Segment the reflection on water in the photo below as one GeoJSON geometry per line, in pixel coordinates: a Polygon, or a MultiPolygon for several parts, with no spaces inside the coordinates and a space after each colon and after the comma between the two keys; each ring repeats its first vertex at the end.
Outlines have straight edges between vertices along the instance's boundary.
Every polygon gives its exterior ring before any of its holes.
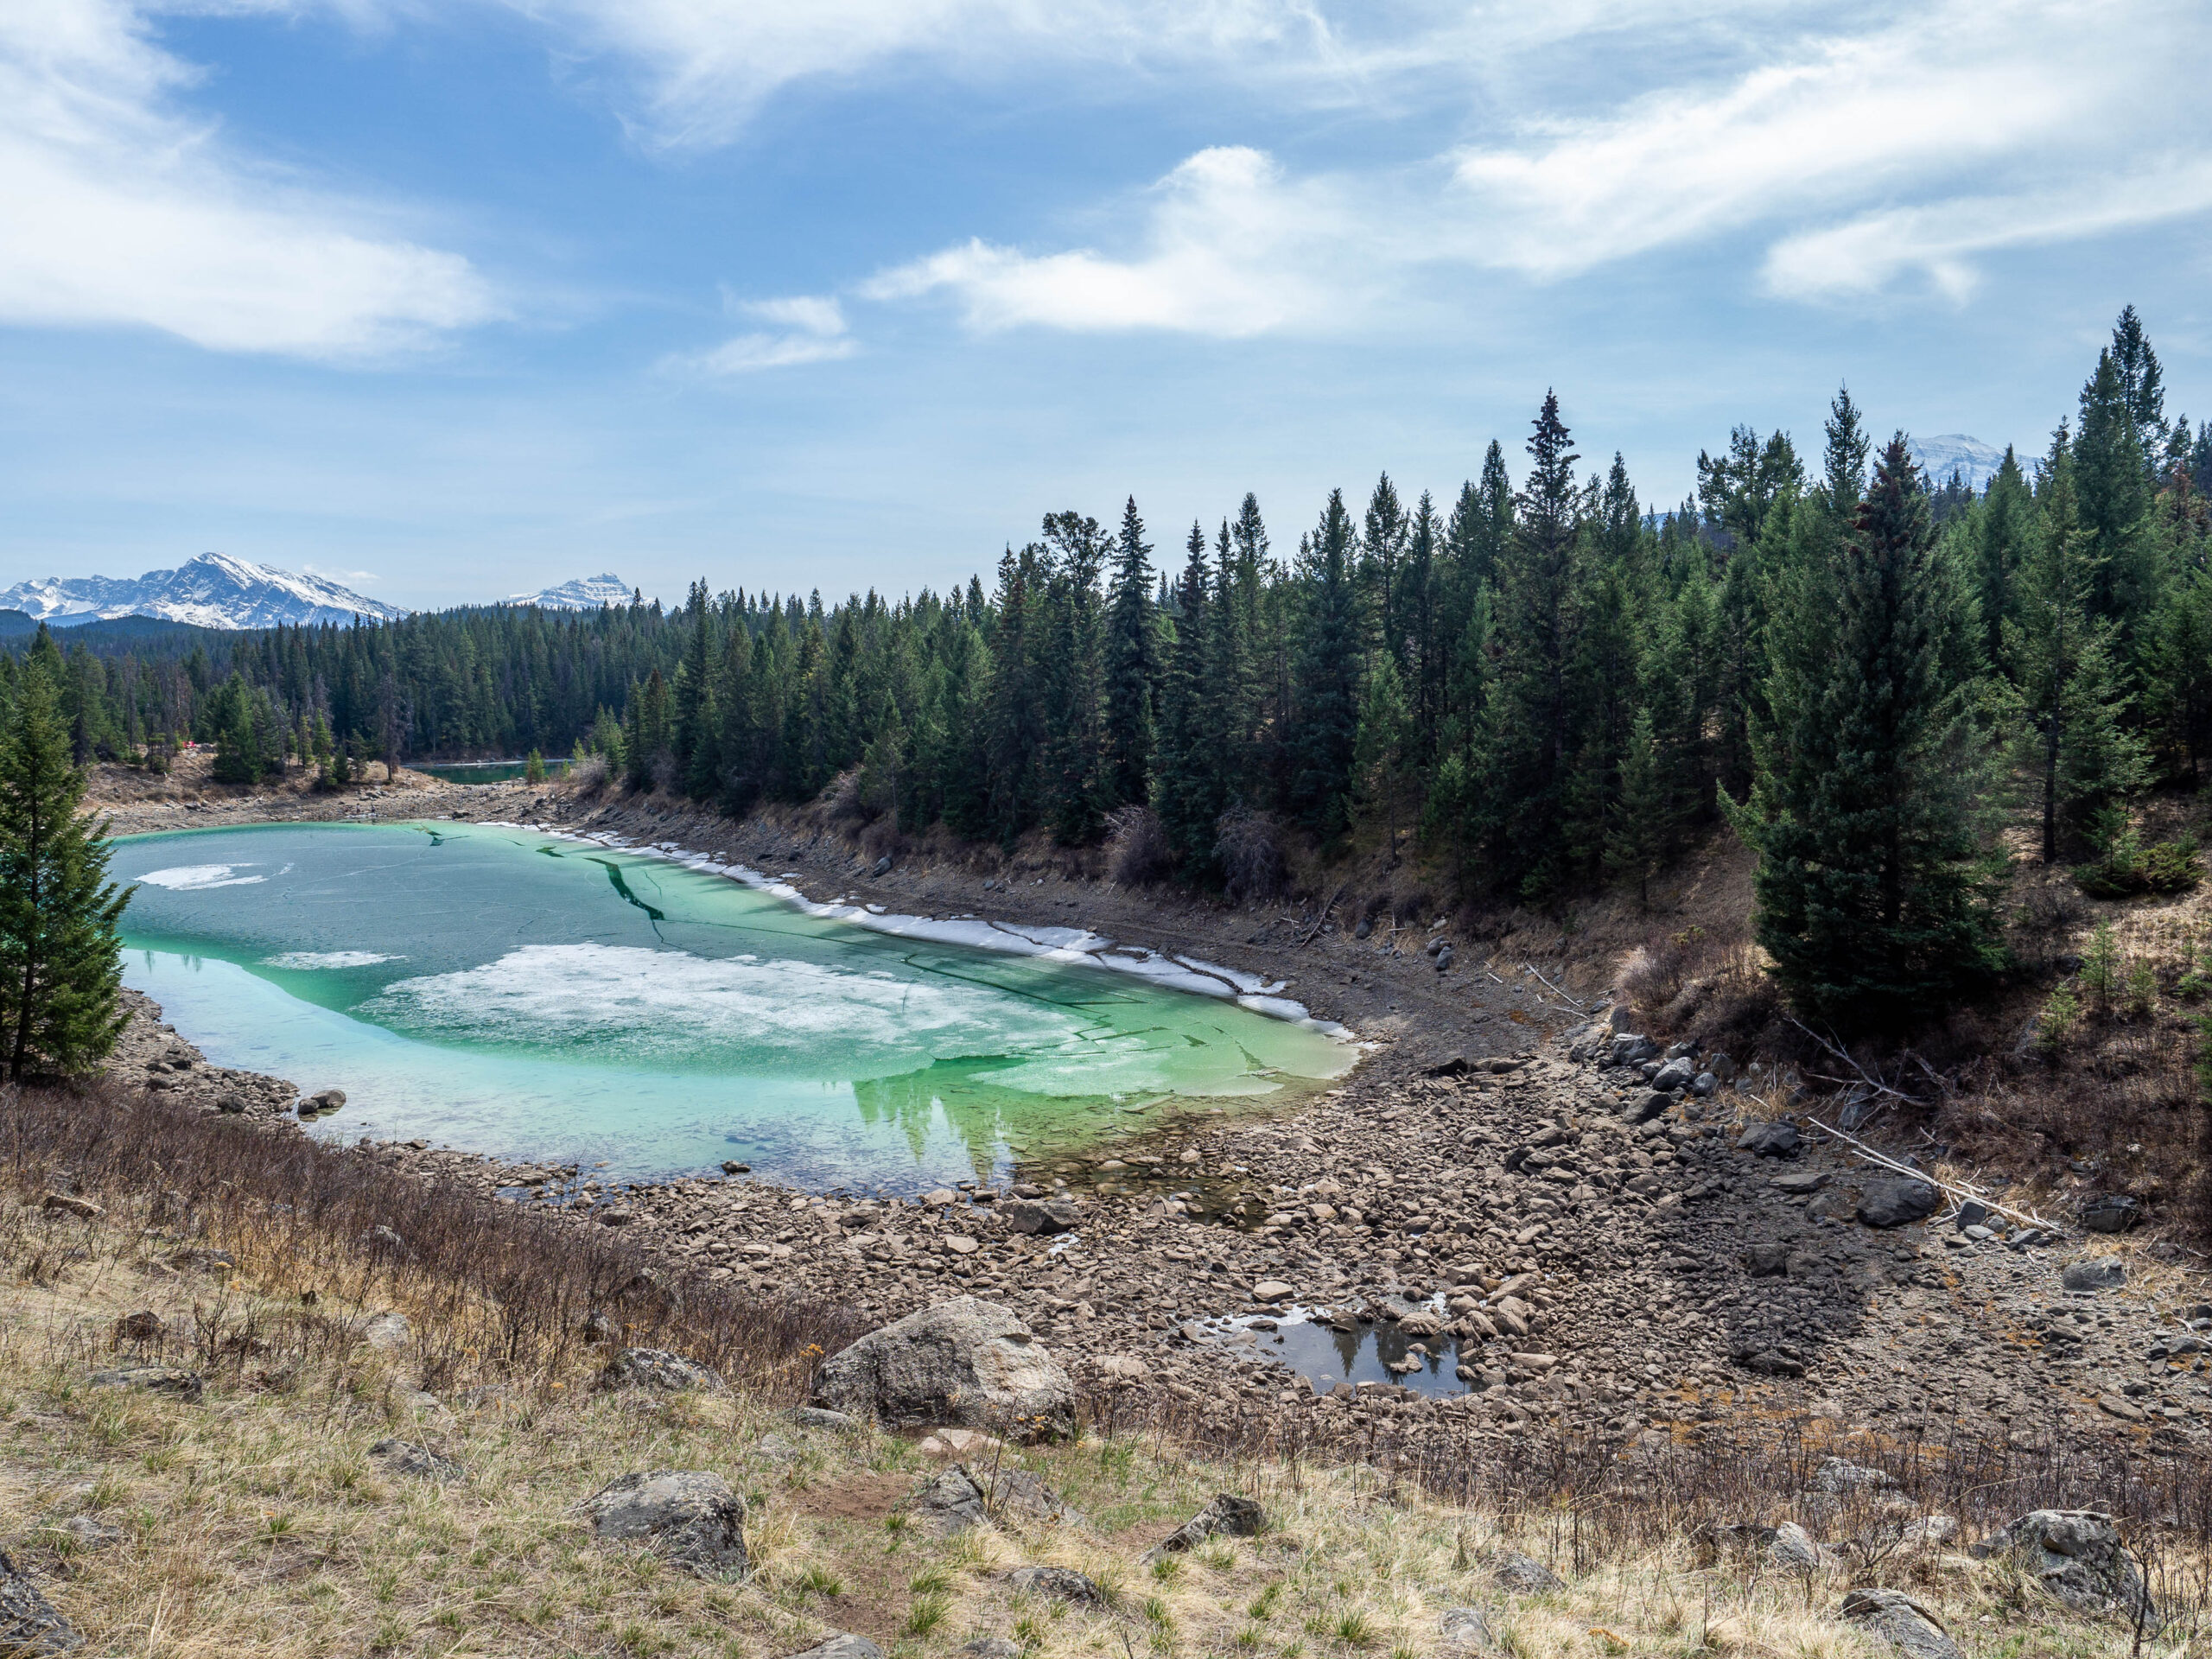
{"type": "Polygon", "coordinates": [[[1340,1384],[1382,1383],[1402,1386],[1430,1398],[1465,1394],[1469,1385],[1458,1380],[1455,1371],[1461,1362],[1458,1341],[1449,1335],[1409,1338],[1394,1320],[1343,1321],[1350,1329],[1339,1329],[1322,1318],[1287,1316],[1277,1321],[1255,1322],[1247,1317],[1206,1321],[1205,1327],[1221,1342],[1276,1360],[1308,1382],[1317,1393],[1325,1393],[1340,1384]],[[1426,1351],[1415,1369],[1402,1372],[1390,1369],[1407,1359],[1416,1342],[1426,1351]]]}
{"type": "Polygon", "coordinates": [[[317,1133],[424,1137],[505,1156],[605,1162],[619,1176],[706,1168],[735,1154],[765,1174],[811,1185],[890,1184],[900,1191],[1003,1173],[1010,1143],[1050,1155],[1133,1124],[1126,1114],[1162,1099],[1202,1104],[1294,1093],[1345,1069],[1350,1052],[1316,1031],[1097,969],[887,937],[810,915],[726,879],[639,856],[490,826],[293,825],[134,838],[118,844],[116,874],[140,882],[126,919],[127,976],[218,1064],[272,1072],[309,1090],[345,1089],[349,1106],[317,1133]]]}

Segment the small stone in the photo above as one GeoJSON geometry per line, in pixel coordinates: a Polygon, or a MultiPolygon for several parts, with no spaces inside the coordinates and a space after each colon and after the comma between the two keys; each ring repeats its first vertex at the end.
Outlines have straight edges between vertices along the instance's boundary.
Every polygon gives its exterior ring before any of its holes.
{"type": "Polygon", "coordinates": [[[1022,1650],[1017,1643],[1004,1637],[985,1636],[974,1638],[961,1646],[957,1651],[970,1659],[1019,1659],[1022,1650]]]}
{"type": "Polygon", "coordinates": [[[1773,1178],[1770,1184],[1777,1190],[1792,1196],[1809,1195],[1826,1185],[1830,1178],[1827,1172],[1806,1170],[1790,1172],[1773,1178]]]}
{"type": "Polygon", "coordinates": [[[1064,1199],[1020,1199],[1000,1205],[997,1212],[1011,1231],[1024,1235],[1047,1236],[1071,1230],[1079,1224],[1080,1210],[1073,1201],[1064,1199]]]}
{"type": "Polygon", "coordinates": [[[105,1213],[99,1205],[77,1195],[57,1192],[47,1192],[41,1201],[41,1209],[48,1215],[62,1213],[81,1219],[94,1219],[105,1213]]]}
{"type": "Polygon", "coordinates": [[[633,1347],[620,1350],[600,1374],[596,1385],[603,1389],[624,1387],[648,1388],[667,1392],[703,1391],[721,1392],[726,1385],[715,1372],[667,1351],[633,1347]]]}
{"type": "Polygon", "coordinates": [[[1838,1457],[1829,1457],[1823,1459],[1816,1469],[1810,1484],[1813,1491],[1838,1495],[1853,1491],[1881,1491],[1896,1484],[1893,1478],[1880,1469],[1853,1464],[1838,1457]]]}
{"type": "Polygon", "coordinates": [[[164,1323],[160,1315],[150,1310],[141,1310],[119,1318],[114,1325],[114,1334],[118,1341],[145,1342],[163,1335],[164,1323]]]}
{"type": "Polygon", "coordinates": [[[868,1638],[855,1634],[841,1632],[834,1635],[816,1646],[790,1656],[790,1659],[886,1659],[883,1650],[868,1638]]]}
{"type": "MultiPolygon", "coordinates": [[[[751,1167],[748,1164],[736,1160],[724,1160],[720,1166],[724,1174],[734,1175],[750,1173],[751,1167]]],[[[852,1638],[858,1641],[861,1638],[852,1638]]]]}
{"type": "Polygon", "coordinates": [[[366,1317],[359,1329],[359,1338],[365,1345],[380,1351],[396,1351],[405,1349],[412,1341],[413,1334],[410,1322],[402,1314],[389,1310],[374,1313],[366,1317]]]}
{"type": "Polygon", "coordinates": [[[1786,1157],[1795,1154],[1802,1144],[1801,1135],[1793,1124],[1778,1120],[1752,1125],[1736,1141],[1737,1148],[1763,1157],[1786,1157]]]}
{"type": "Polygon", "coordinates": [[[1263,1281],[1253,1287],[1252,1294],[1254,1300],[1264,1303],[1274,1303],[1287,1300],[1294,1294],[1292,1285],[1278,1281],[1263,1281]]]}
{"type": "Polygon", "coordinates": [[[2100,1409],[2120,1421],[2131,1423],[2139,1423],[2145,1421],[2145,1414],[2142,1409],[2120,1395],[2110,1392],[2099,1395],[2096,1402],[2100,1409]]]}
{"type": "Polygon", "coordinates": [[[802,1427],[839,1432],[854,1430],[861,1426],[858,1420],[845,1413],[811,1406],[801,1406],[788,1409],[784,1414],[786,1420],[802,1427]]]}
{"type": "Polygon", "coordinates": [[[1566,1588],[1563,1581],[1544,1565],[1524,1554],[1507,1550],[1494,1556],[1489,1564],[1491,1579],[1503,1589],[1522,1593],[1541,1593],[1566,1588]]]}
{"type": "Polygon", "coordinates": [[[964,1465],[957,1463],[919,1487],[908,1502],[920,1520],[936,1536],[948,1536],[988,1520],[986,1493],[964,1465]]]}
{"type": "Polygon", "coordinates": [[[1439,1659],[1456,1659],[1459,1656],[1491,1652],[1497,1647],[1497,1641],[1485,1612],[1478,1608],[1464,1606],[1446,1610],[1440,1620],[1439,1659]]]}
{"type": "Polygon", "coordinates": [[[198,1374],[178,1368],[155,1366],[135,1366],[94,1371],[88,1381],[94,1389],[121,1388],[160,1394],[180,1400],[188,1404],[200,1404],[204,1394],[204,1381],[198,1374]]]}
{"type": "Polygon", "coordinates": [[[1084,1574],[1068,1568],[1047,1566],[1031,1566],[1016,1568],[1007,1578],[1008,1586],[1016,1594],[1037,1594],[1077,1605],[1103,1607],[1107,1599],[1098,1585],[1084,1574]]]}
{"type": "Polygon", "coordinates": [[[1006,1450],[1006,1442],[976,1430],[956,1427],[939,1430],[924,1438],[917,1446],[917,1451],[924,1456],[943,1459],[963,1459],[1006,1450]]]}
{"type": "Polygon", "coordinates": [[[390,1437],[374,1443],[367,1454],[394,1474],[446,1482],[464,1478],[465,1471],[460,1464],[425,1446],[390,1437]]]}
{"type": "Polygon", "coordinates": [[[1256,1501],[1233,1493],[1220,1493],[1142,1558],[1147,1564],[1166,1555],[1186,1552],[1209,1539],[1217,1536],[1250,1537],[1258,1535],[1265,1525],[1265,1511],[1256,1501]]]}
{"type": "Polygon", "coordinates": [[[1794,1522],[1783,1522],[1776,1527],[1773,1538],[1767,1546],[1766,1554],[1770,1563],[1784,1571],[1808,1573],[1819,1571],[1825,1564],[1824,1554],[1802,1527],[1794,1522]]]}

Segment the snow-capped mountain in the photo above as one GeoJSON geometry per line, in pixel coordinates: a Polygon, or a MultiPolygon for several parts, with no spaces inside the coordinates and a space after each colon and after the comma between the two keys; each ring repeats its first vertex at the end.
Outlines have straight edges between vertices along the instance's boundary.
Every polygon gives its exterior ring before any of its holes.
{"type": "Polygon", "coordinates": [[[579,578],[532,593],[512,595],[504,603],[517,606],[531,606],[552,609],[592,611],[608,606],[628,606],[633,594],[631,587],[613,573],[603,573],[596,576],[579,578]]]}
{"type": "Polygon", "coordinates": [[[346,623],[357,616],[388,621],[408,614],[404,609],[371,600],[321,577],[298,575],[213,552],[194,557],[175,569],[151,571],[135,580],[97,576],[27,581],[0,592],[0,607],[17,608],[36,619],[52,621],[147,616],[216,629],[245,629],[296,624],[346,623]]]}
{"type": "Polygon", "coordinates": [[[1961,434],[1947,434],[1923,440],[1910,440],[1910,447],[1931,489],[1948,482],[1955,470],[1969,488],[1978,492],[1985,490],[2002,463],[2004,450],[1961,434]]]}

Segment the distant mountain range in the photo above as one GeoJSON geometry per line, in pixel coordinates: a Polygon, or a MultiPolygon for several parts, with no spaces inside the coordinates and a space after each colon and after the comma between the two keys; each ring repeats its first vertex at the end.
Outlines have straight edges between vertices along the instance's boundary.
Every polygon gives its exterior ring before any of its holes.
{"type": "Polygon", "coordinates": [[[176,569],[151,571],[134,580],[97,576],[29,581],[0,591],[0,606],[58,626],[136,615],[217,629],[245,629],[296,624],[346,623],[358,616],[376,620],[395,620],[407,611],[367,598],[321,577],[297,575],[214,552],[191,558],[176,569]]]}
{"type": "Polygon", "coordinates": [[[612,572],[595,576],[579,578],[531,594],[511,595],[504,603],[514,606],[532,606],[550,609],[591,611],[610,605],[628,606],[632,597],[632,588],[612,572]]]}
{"type": "Polygon", "coordinates": [[[1923,440],[1909,441],[1914,457],[1926,474],[1930,489],[1942,487],[1956,473],[1976,493],[1985,490],[2002,463],[2004,450],[1963,434],[1947,434],[1923,440]]]}

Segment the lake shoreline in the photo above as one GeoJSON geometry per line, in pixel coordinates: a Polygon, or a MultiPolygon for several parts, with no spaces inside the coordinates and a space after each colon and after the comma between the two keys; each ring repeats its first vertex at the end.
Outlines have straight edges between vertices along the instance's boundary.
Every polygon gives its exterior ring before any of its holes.
{"type": "MultiPolygon", "coordinates": [[[[1848,1440],[1948,1430],[2006,1439],[2123,1433],[2111,1401],[2142,1380],[2125,1332],[2056,1360],[2032,1344],[1977,1343],[1972,1396],[1950,1387],[1961,1334],[2022,1328],[2062,1301],[2056,1268],[2080,1242],[2021,1253],[1942,1237],[1931,1223],[1880,1231],[1808,1210],[1807,1191],[1856,1192],[1865,1170],[1816,1150],[1777,1167],[1734,1144],[1744,1122],[1775,1109],[1745,1096],[1681,1103],[1647,1125],[1625,1110],[1641,1083],[1568,1052],[1575,1020],[1557,1004],[1467,971],[1439,976],[1414,951],[1309,928],[1171,895],[1119,894],[1048,867],[985,871],[906,855],[879,878],[860,849],[792,813],[734,822],[658,803],[602,802],[493,785],[472,788],[448,813],[620,836],[796,877],[801,892],[924,914],[969,912],[1032,926],[1076,921],[1114,938],[1285,980],[1317,1015],[1348,1023],[1376,1046],[1343,1083],[1282,1115],[1205,1118],[1129,1136],[1113,1153],[1022,1168],[1020,1192],[1065,1196],[1076,1225],[1053,1236],[1008,1225],[1009,1199],[949,1190],[921,1203],[836,1198],[737,1175],[588,1188],[588,1171],[524,1167],[422,1144],[364,1147],[363,1154],[480,1192],[562,1208],[575,1226],[617,1225],[671,1268],[757,1293],[829,1295],[879,1322],[959,1294],[1008,1304],[1084,1379],[1227,1437],[1258,1413],[1347,1445],[1386,1422],[1393,1433],[1510,1439],[1546,1424],[1618,1445],[1815,1414],[1848,1440]],[[1344,1348],[1441,1297],[1472,1376],[1467,1392],[1433,1400],[1382,1385],[1322,1393],[1268,1358],[1271,1321],[1298,1306],[1338,1326],[1344,1348]],[[1529,1162],[1527,1150],[1545,1139],[1576,1157],[1529,1162]],[[1772,1277],[1760,1250],[1790,1265],[1772,1277]],[[1246,1322],[1224,1340],[1222,1315],[1246,1322]]],[[[2172,1414],[2133,1432],[2196,1445],[2206,1427],[2176,1383],[2172,1414]]],[[[2120,1292],[2107,1299],[2154,1322],[2153,1293],[2120,1292]]],[[[215,821],[253,822],[242,801],[215,821]]]]}

